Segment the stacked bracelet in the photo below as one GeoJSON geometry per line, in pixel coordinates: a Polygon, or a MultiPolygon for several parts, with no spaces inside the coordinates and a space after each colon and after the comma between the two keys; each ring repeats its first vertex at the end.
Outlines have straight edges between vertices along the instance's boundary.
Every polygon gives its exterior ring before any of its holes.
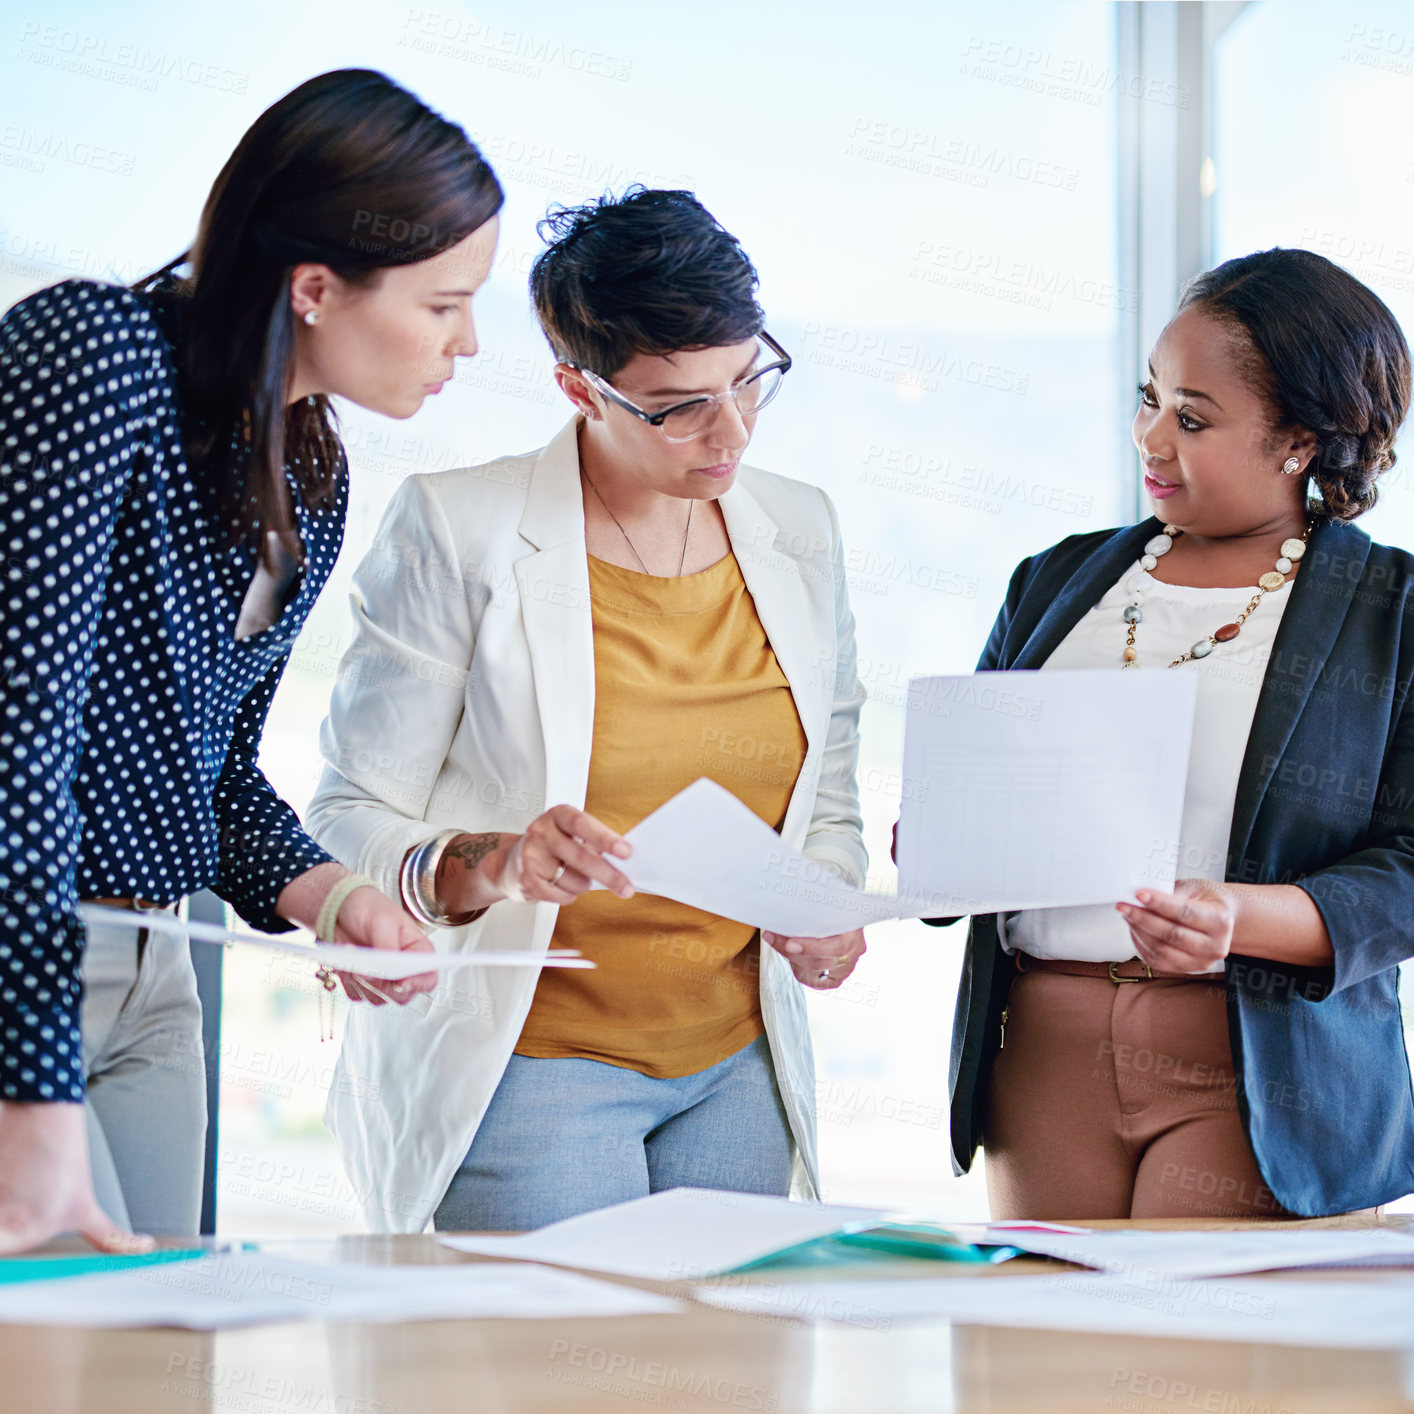
{"type": "Polygon", "coordinates": [[[448,828],[422,844],[412,848],[405,854],[400,871],[399,890],[404,908],[421,925],[427,927],[461,927],[473,921],[487,910],[483,908],[456,914],[443,913],[436,891],[436,876],[442,857],[450,843],[464,831],[448,828]]]}
{"type": "Polygon", "coordinates": [[[350,874],[339,880],[330,890],[320,907],[315,926],[316,942],[333,942],[335,938],[338,914],[350,894],[362,886],[378,888],[374,881],[362,875],[350,874]]]}

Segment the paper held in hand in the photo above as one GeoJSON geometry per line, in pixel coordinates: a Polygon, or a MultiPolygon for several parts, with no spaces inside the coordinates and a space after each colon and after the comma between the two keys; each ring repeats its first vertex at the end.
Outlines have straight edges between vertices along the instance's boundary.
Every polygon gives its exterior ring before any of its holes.
{"type": "Polygon", "coordinates": [[[1191,674],[1106,671],[1015,671],[916,679],[910,684],[898,835],[899,892],[887,894],[857,890],[836,878],[826,863],[794,850],[728,790],[701,778],[627,832],[635,851],[629,859],[612,861],[640,890],[788,936],[827,937],[890,918],[952,916],[1030,908],[1111,903],[1132,897],[1136,887],[1170,888],[1174,881],[1197,686],[1191,674]]]}
{"type": "Polygon", "coordinates": [[[471,966],[592,968],[594,963],[571,950],[552,950],[547,954],[495,951],[429,952],[394,951],[344,944],[310,943],[179,919],[164,913],[149,913],[85,904],[77,910],[87,924],[157,932],[210,944],[246,944],[299,959],[309,959],[315,966],[371,978],[392,980],[471,966]]]}

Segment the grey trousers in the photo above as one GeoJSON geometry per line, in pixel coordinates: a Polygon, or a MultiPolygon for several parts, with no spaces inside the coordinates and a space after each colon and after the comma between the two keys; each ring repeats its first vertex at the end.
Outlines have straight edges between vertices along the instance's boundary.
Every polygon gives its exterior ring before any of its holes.
{"type": "Polygon", "coordinates": [[[102,926],[90,928],[83,965],[85,988],[82,1021],[87,1083],[86,1111],[95,1195],[113,1220],[129,1230],[165,1236],[196,1236],[199,1227],[206,1119],[206,1101],[201,1009],[187,941],[161,934],[102,926]]]}

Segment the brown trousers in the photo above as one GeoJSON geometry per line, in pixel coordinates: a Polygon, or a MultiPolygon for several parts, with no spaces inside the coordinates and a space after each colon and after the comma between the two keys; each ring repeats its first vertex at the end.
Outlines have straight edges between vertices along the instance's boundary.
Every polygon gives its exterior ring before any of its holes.
{"type": "Polygon", "coordinates": [[[1016,975],[1010,994],[1003,1048],[995,1058],[983,1120],[989,1202],[993,1219],[1279,1218],[1287,1216],[1262,1178],[1239,1116],[1223,982],[1183,978],[1114,983],[1108,979],[1030,970],[1016,975]]]}

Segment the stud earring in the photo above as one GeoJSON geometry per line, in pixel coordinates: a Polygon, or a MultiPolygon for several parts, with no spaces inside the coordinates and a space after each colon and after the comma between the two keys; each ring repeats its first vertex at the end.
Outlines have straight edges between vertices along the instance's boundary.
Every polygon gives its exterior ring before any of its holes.
{"type": "Polygon", "coordinates": [[[1291,457],[1286,460],[1282,467],[1282,472],[1287,475],[1295,475],[1300,469],[1300,461],[1295,457],[1291,457]]]}
{"type": "Polygon", "coordinates": [[[303,316],[304,323],[308,326],[314,326],[318,321],[318,314],[316,310],[311,307],[303,316]]]}

